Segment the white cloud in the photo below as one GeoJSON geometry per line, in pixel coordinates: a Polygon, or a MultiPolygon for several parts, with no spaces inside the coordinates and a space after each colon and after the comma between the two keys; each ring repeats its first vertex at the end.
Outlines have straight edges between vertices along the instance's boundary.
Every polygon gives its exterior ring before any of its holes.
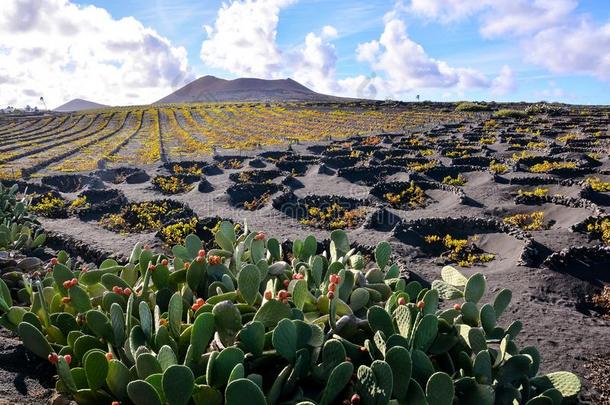
{"type": "Polygon", "coordinates": [[[358,44],[356,51],[358,61],[364,61],[373,62],[376,58],[380,49],[380,43],[376,40],[371,40],[373,41],[358,44]]]}
{"type": "Polygon", "coordinates": [[[545,67],[554,73],[563,74],[584,74],[593,76],[605,81],[610,81],[610,21],[604,25],[598,26],[586,20],[582,20],[579,24],[568,26],[561,26],[547,29],[538,33],[524,45],[527,61],[545,67]]]}
{"type": "Polygon", "coordinates": [[[546,101],[554,101],[564,99],[567,95],[563,89],[559,87],[555,81],[551,80],[548,83],[548,87],[540,91],[535,92],[536,96],[541,98],[546,101]]]}
{"type": "Polygon", "coordinates": [[[476,15],[480,16],[480,32],[484,37],[517,36],[533,33],[564,21],[577,8],[578,0],[411,0],[408,10],[418,16],[447,23],[453,22],[476,15]]]}
{"type": "Polygon", "coordinates": [[[577,6],[577,0],[501,0],[490,3],[491,9],[482,16],[481,34],[485,37],[499,37],[505,35],[524,35],[534,33],[547,27],[551,27],[564,21],[574,10],[577,6]]]}
{"type": "Polygon", "coordinates": [[[110,104],[145,103],[151,102],[163,96],[190,77],[185,48],[173,46],[170,41],[132,17],[116,20],[104,9],[92,6],[80,7],[67,0],[3,0],[0,12],[0,103],[18,105],[35,104],[39,95],[44,96],[50,106],[58,105],[72,98],[79,97],[110,104]]]}
{"type": "Polygon", "coordinates": [[[449,66],[446,62],[432,58],[425,51],[422,46],[410,39],[407,34],[404,22],[398,19],[392,19],[386,23],[384,31],[379,40],[361,44],[357,47],[357,56],[359,60],[368,61],[376,72],[382,73],[387,81],[386,85],[378,86],[387,89],[392,88],[394,95],[420,88],[457,88],[461,89],[482,88],[490,87],[491,82],[485,75],[471,68],[457,68],[449,66]]]}
{"type": "Polygon", "coordinates": [[[491,94],[499,96],[505,95],[516,90],[517,86],[515,77],[514,73],[510,67],[506,65],[504,65],[501,70],[499,75],[495,78],[493,80],[491,84],[491,94]]]}
{"type": "Polygon", "coordinates": [[[223,69],[235,74],[243,76],[266,78],[279,77],[283,66],[282,53],[276,42],[277,31],[280,9],[294,3],[297,0],[236,0],[228,4],[224,4],[219,11],[214,26],[205,26],[209,38],[202,43],[200,55],[203,62],[209,66],[223,69]]]}
{"type": "Polygon", "coordinates": [[[480,11],[490,3],[490,0],[411,0],[408,10],[421,17],[435,20],[439,20],[445,23],[451,22],[468,17],[480,11]]]}
{"type": "Polygon", "coordinates": [[[335,81],[335,67],[337,59],[335,46],[329,41],[337,36],[337,32],[335,28],[331,26],[325,26],[319,36],[313,33],[306,34],[305,45],[299,52],[296,57],[296,67],[293,74],[295,80],[319,92],[334,93],[339,90],[335,81]]]}

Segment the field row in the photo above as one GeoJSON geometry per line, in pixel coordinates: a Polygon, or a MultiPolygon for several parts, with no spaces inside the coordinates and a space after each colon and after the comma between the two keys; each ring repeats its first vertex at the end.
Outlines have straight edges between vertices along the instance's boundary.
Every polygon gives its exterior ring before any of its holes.
{"type": "Polygon", "coordinates": [[[416,112],[393,108],[379,109],[367,109],[346,107],[316,108],[305,106],[254,105],[189,105],[166,107],[142,107],[111,109],[79,114],[64,114],[22,122],[17,120],[0,124],[0,178],[12,178],[43,172],[78,172],[122,165],[144,165],[209,155],[218,150],[240,150],[282,145],[291,143],[343,138],[356,135],[414,130],[438,123],[456,120],[458,115],[447,113],[416,112]]]}

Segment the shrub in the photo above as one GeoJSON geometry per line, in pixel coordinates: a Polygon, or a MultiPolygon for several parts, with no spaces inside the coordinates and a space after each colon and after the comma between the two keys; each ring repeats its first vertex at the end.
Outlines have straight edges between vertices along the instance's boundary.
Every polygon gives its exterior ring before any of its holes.
{"type": "Polygon", "coordinates": [[[298,220],[301,224],[320,227],[326,229],[334,229],[355,228],[363,221],[366,213],[366,208],[362,207],[351,209],[343,206],[336,202],[324,207],[306,206],[306,213],[305,217],[298,220]]]}
{"type": "Polygon", "coordinates": [[[432,160],[430,161],[425,163],[421,163],[415,162],[409,164],[408,167],[412,170],[418,172],[425,172],[437,166],[438,162],[437,160],[432,160]]]}
{"type": "Polygon", "coordinates": [[[31,213],[50,218],[58,218],[67,216],[67,211],[68,203],[57,192],[50,192],[43,195],[34,195],[30,207],[31,213]]]}
{"type": "Polygon", "coordinates": [[[598,218],[587,224],[587,232],[591,234],[594,237],[601,239],[605,244],[610,244],[610,218],[598,218]]]}
{"type": "Polygon", "coordinates": [[[455,178],[449,175],[444,177],[442,181],[442,183],[449,185],[456,186],[464,186],[467,182],[467,180],[460,174],[458,174],[455,178]]]}
{"type": "Polygon", "coordinates": [[[520,119],[527,118],[528,114],[527,112],[522,110],[508,109],[501,109],[493,113],[493,117],[498,118],[509,118],[520,119]]]}
{"type": "Polygon", "coordinates": [[[384,199],[393,207],[397,208],[405,206],[412,208],[416,208],[425,206],[427,197],[422,188],[417,186],[414,181],[411,181],[408,188],[403,190],[398,193],[388,193],[384,194],[384,199]]]}
{"type": "Polygon", "coordinates": [[[610,192],[610,182],[605,182],[600,179],[596,177],[591,177],[586,179],[586,183],[595,191],[600,192],[610,192]]]}
{"type": "Polygon", "coordinates": [[[490,111],[490,107],[484,104],[472,102],[459,102],[455,108],[455,111],[470,112],[475,112],[490,111]]]}
{"type": "Polygon", "coordinates": [[[170,195],[183,193],[191,191],[194,187],[194,184],[189,184],[182,178],[174,176],[157,176],[152,180],[152,184],[164,194],[170,195]]]}
{"type": "Polygon", "coordinates": [[[543,197],[547,195],[548,195],[549,189],[547,188],[537,187],[532,191],[526,191],[519,189],[518,191],[518,195],[521,196],[532,197],[530,196],[543,197]]]}
{"type": "Polygon", "coordinates": [[[430,289],[402,278],[398,267],[390,263],[391,246],[383,241],[375,248],[373,263],[351,247],[344,231],[332,231],[330,248],[322,255],[317,254],[318,242],[311,236],[293,243],[291,264],[281,260],[285,254],[279,242],[259,232],[236,233],[231,223],[222,222],[214,238],[220,248],[204,252],[202,242],[191,234],[172,250],[176,256],[163,256],[136,245],[126,265],[106,259],[97,270],[72,271],[67,255],[60,255],[42,279],[25,279],[34,306],[28,310],[12,306],[11,297],[0,288],[1,324],[16,332],[30,351],[54,364],[58,374],[57,390],[73,397],[79,404],[120,403],[149,404],[277,404],[281,403],[332,404],[347,401],[369,404],[409,403],[450,404],[492,404],[500,394],[511,403],[547,403],[577,396],[581,386],[578,377],[566,371],[539,375],[540,356],[535,347],[518,348],[515,340],[523,325],[518,320],[506,327],[498,322],[511,301],[511,290],[500,289],[491,305],[479,303],[486,290],[486,277],[478,273],[467,278],[449,265],[441,270],[441,279],[433,282],[430,289]],[[455,301],[451,308],[440,301],[455,301]]]}
{"type": "Polygon", "coordinates": [[[577,166],[575,162],[550,162],[546,160],[544,162],[533,165],[529,168],[530,172],[535,173],[546,173],[557,170],[570,169],[575,169],[577,166]]]}
{"type": "Polygon", "coordinates": [[[495,258],[495,254],[485,253],[473,243],[477,240],[476,236],[471,239],[458,239],[448,234],[441,238],[439,235],[428,235],[423,239],[440,253],[440,258],[444,260],[448,263],[456,263],[460,266],[465,267],[470,267],[476,264],[491,262],[495,258]]]}
{"type": "Polygon", "coordinates": [[[190,218],[191,214],[190,209],[185,209],[180,203],[170,200],[161,200],[159,201],[152,201],[133,203],[125,207],[118,214],[107,214],[102,217],[99,222],[105,228],[116,232],[127,233],[133,233],[156,230],[160,229],[165,221],[169,221],[176,218],[190,218]]]}
{"type": "Polygon", "coordinates": [[[537,211],[531,213],[517,214],[503,218],[503,222],[507,224],[516,226],[526,231],[531,231],[540,230],[544,228],[544,211],[537,211]]]}
{"type": "Polygon", "coordinates": [[[0,183],[0,251],[19,251],[28,252],[36,249],[42,246],[46,241],[46,235],[41,231],[39,222],[31,215],[30,210],[31,210],[30,199],[26,197],[19,199],[17,196],[19,186],[15,185],[9,188],[0,183]]]}
{"type": "Polygon", "coordinates": [[[489,169],[492,173],[497,174],[502,174],[507,173],[509,169],[508,165],[501,163],[497,162],[493,159],[490,163],[489,169]]]}

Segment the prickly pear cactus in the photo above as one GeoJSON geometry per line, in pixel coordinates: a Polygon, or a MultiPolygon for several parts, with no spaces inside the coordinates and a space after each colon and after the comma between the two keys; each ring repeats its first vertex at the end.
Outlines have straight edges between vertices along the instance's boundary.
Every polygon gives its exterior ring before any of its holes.
{"type": "Polygon", "coordinates": [[[49,271],[36,279],[24,279],[31,308],[14,307],[10,295],[0,283],[0,322],[18,333],[27,349],[57,366],[57,389],[81,403],[188,404],[333,404],[346,402],[379,405],[392,403],[425,404],[559,403],[575,398],[580,390],[579,378],[567,371],[538,376],[541,359],[535,347],[518,348],[515,339],[523,326],[518,321],[504,326],[501,317],[510,304],[511,292],[502,288],[491,303],[481,303],[488,285],[482,273],[467,277],[448,265],[429,288],[403,278],[397,265],[392,264],[391,244],[382,241],[371,253],[352,250],[345,231],[332,231],[329,250],[320,255],[315,237],[294,241],[292,253],[285,253],[277,240],[224,221],[215,228],[215,248],[205,251],[201,240],[194,235],[172,249],[173,256],[162,255],[137,245],[125,265],[110,259],[89,270],[75,268],[65,254],[49,263],[49,271]]]}

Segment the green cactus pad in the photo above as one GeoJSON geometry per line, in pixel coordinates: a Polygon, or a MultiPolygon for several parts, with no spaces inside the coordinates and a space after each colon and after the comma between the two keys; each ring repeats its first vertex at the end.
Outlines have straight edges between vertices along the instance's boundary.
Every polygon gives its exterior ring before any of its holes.
{"type": "Polygon", "coordinates": [[[40,330],[28,322],[21,322],[18,327],[18,333],[25,347],[27,348],[39,357],[46,360],[48,355],[52,352],[52,348],[40,330]]]}
{"type": "Polygon", "coordinates": [[[454,384],[452,378],[447,374],[443,372],[435,372],[429,379],[426,386],[426,396],[429,403],[437,405],[449,405],[453,404],[454,396],[454,384]]]}
{"type": "Polygon", "coordinates": [[[131,381],[127,386],[128,395],[131,401],[136,405],[162,405],[161,400],[155,388],[149,383],[145,381],[141,380],[131,381]]]}
{"type": "Polygon", "coordinates": [[[468,279],[452,266],[446,266],[441,269],[441,274],[442,280],[452,286],[457,287],[465,287],[467,283],[468,279]]]}
{"type": "Polygon", "coordinates": [[[412,372],[412,362],[410,354],[408,350],[398,345],[387,350],[385,357],[385,361],[389,364],[392,369],[393,381],[393,394],[397,399],[402,400],[406,399],[410,380],[412,372]]]}
{"type": "Polygon", "coordinates": [[[561,371],[547,374],[547,375],[534,378],[531,382],[539,391],[547,390],[553,388],[557,389],[561,393],[563,397],[568,398],[574,397],[581,391],[581,383],[579,378],[574,374],[569,372],[561,371]]]}
{"type": "Polygon", "coordinates": [[[290,307],[276,300],[270,300],[266,301],[256,313],[253,320],[261,322],[267,328],[273,327],[281,320],[285,318],[290,318],[291,312],[290,307]]]}
{"type": "Polygon", "coordinates": [[[412,348],[420,350],[427,351],[434,341],[437,335],[438,331],[438,321],[435,315],[428,314],[423,317],[414,330],[412,348]]]}
{"type": "Polygon", "coordinates": [[[223,405],[223,394],[218,390],[214,388],[207,385],[195,385],[194,391],[192,395],[193,400],[196,405],[223,405]]]}
{"type": "Polygon", "coordinates": [[[137,356],[136,363],[136,367],[138,375],[140,379],[146,379],[150,375],[160,373],[162,373],[162,368],[160,364],[154,354],[148,353],[143,353],[137,356]]]}
{"type": "Polygon", "coordinates": [[[320,405],[328,405],[333,403],[333,402],[344,389],[351,379],[354,370],[352,362],[342,362],[332,369],[325,388],[322,394],[320,405]]]}
{"type": "Polygon", "coordinates": [[[478,273],[470,277],[467,282],[465,288],[464,292],[464,296],[466,301],[474,303],[478,303],[485,293],[486,285],[485,277],[482,274],[478,273]]]}
{"type": "Polygon", "coordinates": [[[483,350],[478,353],[475,358],[473,368],[474,375],[477,381],[482,384],[492,384],[492,367],[491,358],[490,354],[488,350],[483,350]]]}
{"type": "Polygon", "coordinates": [[[258,269],[255,265],[249,264],[251,265],[247,265],[241,269],[237,276],[237,282],[239,290],[242,296],[247,303],[251,305],[255,302],[258,295],[260,281],[260,273],[258,269]]]}
{"type": "Polygon", "coordinates": [[[453,300],[458,299],[463,297],[463,292],[456,287],[444,281],[440,280],[434,280],[432,283],[432,288],[438,292],[440,297],[445,300],[453,300]]]}
{"type": "Polygon", "coordinates": [[[169,329],[172,335],[176,337],[180,335],[182,322],[183,302],[182,297],[179,293],[175,293],[171,298],[169,303],[168,312],[169,329]]]}
{"type": "Polygon", "coordinates": [[[84,367],[89,388],[95,391],[103,387],[107,377],[109,365],[104,353],[97,351],[91,351],[84,360],[84,367]]]}
{"type": "Polygon", "coordinates": [[[127,385],[131,380],[129,369],[124,364],[118,360],[111,360],[108,365],[108,370],[106,378],[106,383],[111,393],[117,398],[122,401],[128,398],[127,385]]]}
{"type": "Polygon", "coordinates": [[[208,384],[219,389],[226,386],[232,371],[237,364],[243,363],[244,359],[244,353],[238,348],[234,347],[224,348],[214,359],[213,363],[208,365],[207,376],[207,380],[208,384]]]}
{"type": "Polygon", "coordinates": [[[251,405],[267,405],[267,402],[263,393],[259,387],[255,383],[248,379],[243,378],[232,381],[227,387],[225,393],[225,405],[242,405],[246,404],[251,405]]]}
{"type": "Polygon", "coordinates": [[[70,304],[79,312],[84,313],[92,308],[89,296],[86,291],[82,288],[77,285],[72,287],[68,290],[69,296],[71,300],[70,304]]]}
{"type": "Polygon", "coordinates": [[[163,345],[159,350],[157,354],[157,359],[160,365],[162,370],[164,371],[171,366],[178,363],[176,356],[172,348],[167,345],[163,345]]]}
{"type": "Polygon", "coordinates": [[[190,368],[182,365],[172,365],[163,372],[162,383],[164,395],[169,405],[184,405],[188,404],[191,398],[194,386],[194,376],[190,368]]]}
{"type": "Polygon", "coordinates": [[[214,316],[215,323],[215,327],[224,345],[231,345],[242,326],[241,315],[238,309],[231,301],[225,300],[214,305],[212,312],[214,316]]]}
{"type": "Polygon", "coordinates": [[[379,268],[383,270],[388,263],[391,255],[392,250],[391,245],[387,242],[383,241],[378,244],[376,248],[374,253],[376,262],[379,268]]]}
{"type": "Polygon", "coordinates": [[[374,306],[369,308],[366,316],[373,331],[381,331],[384,335],[389,336],[394,335],[394,325],[392,321],[392,317],[386,311],[386,310],[378,306],[374,306]]]}
{"type": "Polygon", "coordinates": [[[251,353],[256,356],[262,354],[265,342],[265,328],[262,322],[256,321],[251,321],[242,328],[237,337],[240,347],[244,352],[251,353]]]}
{"type": "Polygon", "coordinates": [[[289,361],[294,362],[297,348],[297,332],[296,327],[293,322],[287,319],[284,319],[279,322],[273,332],[272,343],[277,352],[289,361]]]}

